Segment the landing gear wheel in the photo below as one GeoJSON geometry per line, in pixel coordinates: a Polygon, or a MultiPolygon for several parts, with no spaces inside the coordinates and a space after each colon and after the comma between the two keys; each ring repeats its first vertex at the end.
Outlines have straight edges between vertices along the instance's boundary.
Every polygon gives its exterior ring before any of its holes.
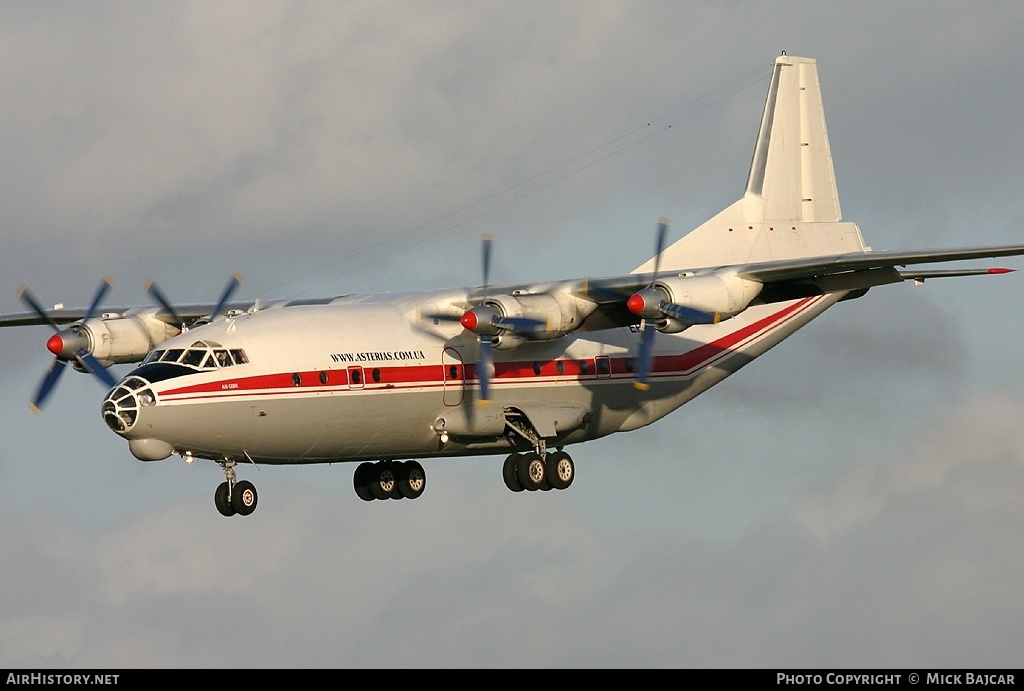
{"type": "Polygon", "coordinates": [[[370,462],[365,462],[358,465],[353,476],[354,489],[358,497],[365,501],[373,501],[375,498],[370,489],[370,480],[374,464],[370,462]]]}
{"type": "Polygon", "coordinates": [[[231,516],[235,515],[236,511],[231,504],[229,497],[230,491],[229,483],[225,481],[218,486],[215,492],[215,504],[218,511],[225,516],[231,516]]]}
{"type": "Polygon", "coordinates": [[[546,479],[552,488],[560,490],[568,488],[571,484],[574,478],[574,464],[569,454],[559,451],[548,455],[546,462],[546,479]]]}
{"type": "Polygon", "coordinates": [[[382,462],[374,464],[369,475],[369,489],[374,498],[382,500],[391,498],[398,494],[398,479],[395,472],[394,463],[382,462]]]}
{"type": "Polygon", "coordinates": [[[258,498],[254,485],[250,482],[244,480],[236,483],[231,493],[231,506],[238,515],[249,515],[255,510],[258,498]]]}
{"type": "Polygon", "coordinates": [[[394,477],[394,484],[393,488],[388,494],[389,499],[399,500],[405,498],[401,491],[401,478],[404,471],[405,462],[395,461],[390,463],[392,473],[394,477]]]}
{"type": "Polygon", "coordinates": [[[512,453],[506,459],[503,465],[503,479],[508,489],[514,492],[520,492],[525,489],[518,478],[518,469],[520,461],[522,457],[520,453],[512,453]]]}
{"type": "Polygon", "coordinates": [[[412,499],[418,498],[422,494],[425,489],[426,479],[425,472],[421,465],[415,461],[407,461],[402,464],[402,467],[398,474],[398,489],[401,497],[412,499]]]}
{"type": "Polygon", "coordinates": [[[545,477],[546,470],[544,461],[539,454],[535,452],[531,452],[522,456],[519,462],[517,478],[524,489],[531,491],[542,489],[546,486],[545,477]]]}

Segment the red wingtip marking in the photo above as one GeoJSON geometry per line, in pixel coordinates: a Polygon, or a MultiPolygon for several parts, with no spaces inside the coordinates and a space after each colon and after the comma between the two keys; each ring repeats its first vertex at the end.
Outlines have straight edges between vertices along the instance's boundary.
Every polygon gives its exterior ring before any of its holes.
{"type": "Polygon", "coordinates": [[[626,305],[629,310],[635,314],[639,315],[644,310],[645,302],[642,296],[637,293],[632,295],[627,301],[626,305]]]}
{"type": "Polygon", "coordinates": [[[48,350],[55,355],[59,355],[64,349],[64,342],[58,334],[55,334],[49,338],[46,344],[48,350]]]}
{"type": "Polygon", "coordinates": [[[1001,274],[1015,272],[1015,269],[1003,268],[991,268],[986,272],[989,274],[1001,274]]]}

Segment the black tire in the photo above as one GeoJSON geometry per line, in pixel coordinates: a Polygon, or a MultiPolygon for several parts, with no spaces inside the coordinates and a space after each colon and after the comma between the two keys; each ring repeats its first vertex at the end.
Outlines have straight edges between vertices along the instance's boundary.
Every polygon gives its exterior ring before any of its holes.
{"type": "Polygon", "coordinates": [[[384,462],[379,462],[372,465],[371,469],[368,475],[370,492],[375,499],[383,500],[391,498],[393,492],[397,492],[397,480],[392,463],[384,462]]]}
{"type": "Polygon", "coordinates": [[[218,486],[215,492],[215,504],[217,509],[222,515],[230,517],[237,514],[229,499],[230,488],[228,482],[225,481],[218,486]]]}
{"type": "Polygon", "coordinates": [[[546,462],[546,477],[547,481],[552,488],[560,490],[568,488],[571,485],[574,478],[574,464],[569,454],[560,451],[548,455],[546,462]]]}
{"type": "Polygon", "coordinates": [[[374,464],[369,462],[364,462],[359,464],[354,472],[353,479],[354,488],[356,493],[359,498],[365,501],[373,501],[375,498],[370,490],[370,479],[374,464]]]}
{"type": "Polygon", "coordinates": [[[390,463],[392,473],[394,480],[392,487],[388,494],[388,499],[399,500],[405,498],[401,491],[401,478],[404,471],[405,463],[403,462],[397,461],[390,463]]]}
{"type": "Polygon", "coordinates": [[[256,490],[254,486],[251,482],[243,480],[236,483],[232,491],[231,502],[232,507],[238,515],[246,516],[252,513],[256,509],[258,498],[256,490]]]}
{"type": "Polygon", "coordinates": [[[525,490],[532,491],[543,489],[546,483],[545,478],[546,469],[543,459],[536,452],[531,452],[523,455],[518,465],[518,471],[517,476],[520,483],[525,490]]]}
{"type": "Polygon", "coordinates": [[[506,459],[503,465],[503,479],[508,489],[514,492],[521,492],[525,489],[518,479],[518,470],[519,462],[522,457],[519,453],[512,453],[506,459]]]}
{"type": "Polygon", "coordinates": [[[399,481],[398,488],[402,496],[406,498],[413,499],[418,498],[424,492],[426,484],[426,475],[422,465],[415,461],[408,461],[403,464],[402,470],[399,474],[399,481]]]}

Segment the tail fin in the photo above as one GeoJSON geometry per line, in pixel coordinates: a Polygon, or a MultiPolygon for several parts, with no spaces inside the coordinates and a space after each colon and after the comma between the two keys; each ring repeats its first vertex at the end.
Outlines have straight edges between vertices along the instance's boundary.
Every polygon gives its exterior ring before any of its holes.
{"type": "MultiPolygon", "coordinates": [[[[783,55],[775,60],[771,81],[743,197],[665,250],[660,263],[665,268],[696,268],[748,262],[823,255],[866,250],[857,224],[841,222],[841,214],[815,59],[783,55]]],[[[650,272],[653,260],[636,270],[650,272]]]]}
{"type": "Polygon", "coordinates": [[[836,222],[842,220],[815,59],[782,56],[776,59],[770,87],[744,195],[762,200],[764,218],[774,220],[796,220],[812,222],[836,222]]]}

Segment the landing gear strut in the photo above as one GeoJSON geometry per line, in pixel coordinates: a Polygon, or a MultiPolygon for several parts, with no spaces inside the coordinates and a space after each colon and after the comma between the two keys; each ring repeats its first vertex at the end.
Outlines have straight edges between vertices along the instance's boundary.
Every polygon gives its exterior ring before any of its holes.
{"type": "Polygon", "coordinates": [[[255,487],[251,482],[243,480],[237,482],[234,467],[236,463],[232,460],[221,461],[220,464],[225,473],[226,481],[220,484],[215,491],[215,504],[219,512],[225,516],[240,515],[244,516],[252,513],[256,508],[258,497],[255,487]]]}
{"type": "Polygon", "coordinates": [[[418,498],[425,490],[426,476],[421,464],[415,461],[380,461],[362,463],[356,468],[353,478],[354,489],[359,497],[366,501],[407,498],[412,499],[418,498]]]}

